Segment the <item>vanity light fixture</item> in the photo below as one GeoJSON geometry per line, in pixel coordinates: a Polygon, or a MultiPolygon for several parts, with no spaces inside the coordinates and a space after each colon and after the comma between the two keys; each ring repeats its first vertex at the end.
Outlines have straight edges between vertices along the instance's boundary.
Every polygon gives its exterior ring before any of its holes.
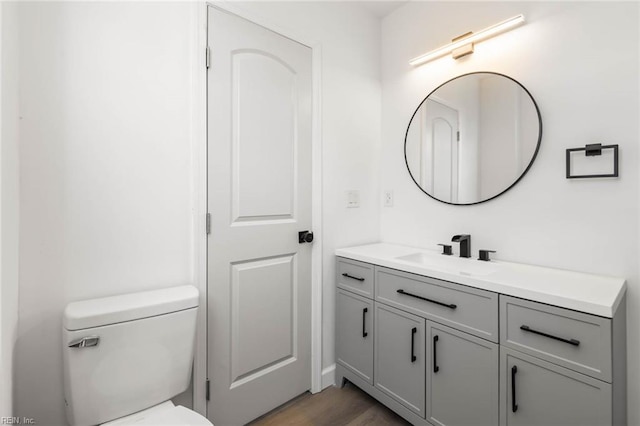
{"type": "Polygon", "coordinates": [[[524,15],[521,14],[481,30],[475,33],[469,32],[453,39],[451,43],[415,58],[410,61],[410,65],[415,66],[431,61],[451,53],[453,58],[456,59],[467,55],[473,53],[474,49],[474,43],[481,41],[508,30],[519,25],[525,21],[524,15]]]}

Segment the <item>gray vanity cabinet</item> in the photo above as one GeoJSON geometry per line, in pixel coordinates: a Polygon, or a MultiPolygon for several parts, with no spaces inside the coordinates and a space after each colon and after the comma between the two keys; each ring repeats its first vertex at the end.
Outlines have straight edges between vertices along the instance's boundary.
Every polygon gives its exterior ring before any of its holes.
{"type": "Polygon", "coordinates": [[[346,378],[415,426],[547,426],[626,426],[626,301],[623,295],[611,318],[519,298],[469,286],[339,257],[337,268],[336,329],[336,379],[340,387],[346,378]]]}
{"type": "Polygon", "coordinates": [[[427,420],[434,425],[451,426],[469,425],[484,426],[494,426],[499,424],[499,345],[431,321],[427,321],[427,367],[426,410],[427,420]]]}
{"type": "Polygon", "coordinates": [[[375,302],[375,344],[374,359],[375,365],[374,374],[376,387],[421,417],[425,417],[425,320],[418,316],[375,302]]]}
{"type": "Polygon", "coordinates": [[[338,362],[368,383],[373,385],[373,317],[374,313],[373,301],[340,288],[337,290],[336,307],[336,358],[338,362]]]}
{"type": "Polygon", "coordinates": [[[584,426],[599,426],[611,424],[612,401],[611,396],[612,388],[610,384],[525,354],[503,347],[501,351],[501,382],[502,406],[501,426],[534,426],[543,425],[584,426]]]}

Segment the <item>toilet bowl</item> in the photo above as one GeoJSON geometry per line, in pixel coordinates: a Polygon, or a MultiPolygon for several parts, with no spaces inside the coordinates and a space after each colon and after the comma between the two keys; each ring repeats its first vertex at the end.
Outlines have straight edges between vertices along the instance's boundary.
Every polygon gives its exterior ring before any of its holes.
{"type": "Polygon", "coordinates": [[[174,425],[213,426],[206,418],[188,408],[173,405],[170,399],[188,389],[191,382],[199,292],[194,286],[181,286],[166,289],[129,294],[71,303],[66,307],[63,317],[64,394],[68,421],[73,426],[110,425],[174,425]]]}
{"type": "Polygon", "coordinates": [[[199,414],[182,406],[176,406],[170,401],[168,401],[145,410],[105,423],[100,426],[114,426],[135,425],[140,426],[144,425],[155,426],[166,426],[170,425],[179,426],[212,426],[212,423],[199,414]]]}

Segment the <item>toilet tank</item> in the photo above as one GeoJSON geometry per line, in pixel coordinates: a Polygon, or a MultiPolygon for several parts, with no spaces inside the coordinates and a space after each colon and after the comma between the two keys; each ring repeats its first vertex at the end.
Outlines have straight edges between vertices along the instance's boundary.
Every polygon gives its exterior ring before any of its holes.
{"type": "Polygon", "coordinates": [[[63,317],[63,337],[64,393],[68,422],[74,426],[97,425],[142,410],[170,399],[187,389],[191,380],[198,301],[198,290],[192,286],[181,286],[164,289],[70,303],[66,308],[63,317]]]}

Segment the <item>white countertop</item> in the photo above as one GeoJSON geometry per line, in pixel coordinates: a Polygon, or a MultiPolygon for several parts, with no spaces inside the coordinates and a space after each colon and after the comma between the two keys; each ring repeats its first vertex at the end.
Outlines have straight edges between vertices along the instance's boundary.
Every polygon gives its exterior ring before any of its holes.
{"type": "Polygon", "coordinates": [[[605,317],[612,318],[626,290],[626,281],[622,278],[596,275],[523,264],[499,261],[481,262],[474,258],[464,259],[452,256],[444,256],[433,250],[385,243],[372,244],[335,250],[336,255],[342,257],[466,285],[503,294],[526,299],[605,317]],[[422,263],[397,258],[418,253],[426,260],[422,263]]]}

